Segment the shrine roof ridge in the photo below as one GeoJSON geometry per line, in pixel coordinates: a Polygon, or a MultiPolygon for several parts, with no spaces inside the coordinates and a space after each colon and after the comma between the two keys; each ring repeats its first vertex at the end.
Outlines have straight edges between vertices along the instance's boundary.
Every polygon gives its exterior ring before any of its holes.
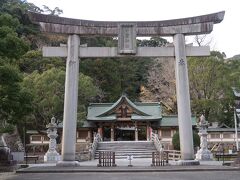
{"type": "MultiPolygon", "coordinates": [[[[132,102],[136,105],[141,106],[148,106],[155,105],[153,106],[158,105],[162,104],[159,102],[132,102]]],[[[89,103],[89,107],[92,106],[111,106],[115,103],[89,103]]]]}
{"type": "MultiPolygon", "coordinates": [[[[211,132],[235,132],[235,128],[223,128],[215,127],[217,128],[211,127],[206,129],[208,130],[206,131],[211,132]]],[[[240,128],[237,128],[237,131],[240,132],[240,128]]]]}
{"type": "Polygon", "coordinates": [[[89,20],[77,19],[62,17],[50,15],[42,14],[31,12],[27,13],[31,21],[36,22],[40,22],[56,24],[67,25],[79,26],[92,27],[116,27],[120,24],[128,23],[135,24],[139,27],[165,27],[169,26],[188,25],[193,24],[206,23],[211,22],[215,24],[219,23],[223,20],[225,12],[226,11],[221,11],[219,12],[197,16],[184,18],[167,20],[155,21],[99,21],[89,20]]]}

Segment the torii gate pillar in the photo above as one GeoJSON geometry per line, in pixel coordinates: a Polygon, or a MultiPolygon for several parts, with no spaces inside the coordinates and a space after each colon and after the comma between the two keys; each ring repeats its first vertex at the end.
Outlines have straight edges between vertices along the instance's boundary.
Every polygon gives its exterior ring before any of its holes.
{"type": "Polygon", "coordinates": [[[182,160],[193,160],[194,158],[192,128],[191,116],[190,103],[189,86],[188,73],[186,55],[185,42],[185,38],[183,34],[177,34],[173,36],[174,40],[175,55],[176,65],[175,69],[176,79],[176,85],[177,101],[178,115],[179,131],[181,150],[182,160]]]}
{"type": "Polygon", "coordinates": [[[68,45],[66,67],[65,89],[64,106],[63,132],[62,139],[62,161],[57,162],[57,166],[80,166],[79,162],[75,161],[76,134],[77,114],[78,94],[78,90],[79,68],[79,53],[80,39],[78,35],[69,35],[68,40],[68,45]]]}

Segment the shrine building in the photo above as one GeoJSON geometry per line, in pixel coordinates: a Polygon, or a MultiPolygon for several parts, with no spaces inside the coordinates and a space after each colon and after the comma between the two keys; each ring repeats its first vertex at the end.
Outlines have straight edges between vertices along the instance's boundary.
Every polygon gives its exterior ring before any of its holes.
{"type": "MultiPolygon", "coordinates": [[[[163,115],[161,106],[159,102],[132,102],[126,95],[122,95],[115,103],[89,103],[86,119],[82,126],[78,125],[77,128],[76,144],[79,144],[88,142],[92,143],[94,135],[98,132],[101,136],[103,141],[150,141],[152,132],[156,133],[165,149],[173,149],[172,142],[172,138],[174,134],[178,131],[178,119],[177,115],[163,115]]],[[[48,144],[48,138],[44,132],[40,134],[36,131],[28,131],[28,135],[30,136],[30,146],[48,144]]],[[[60,123],[58,132],[60,140],[57,142],[61,144],[62,130],[62,123],[60,123]]],[[[197,127],[196,117],[192,116],[192,125],[193,129],[197,127]]]]}
{"type": "MultiPolygon", "coordinates": [[[[91,141],[94,133],[99,133],[101,136],[103,141],[146,141],[150,140],[151,132],[154,132],[158,134],[159,138],[166,149],[172,149],[172,138],[178,129],[178,122],[177,115],[163,115],[162,112],[161,106],[159,102],[132,102],[126,95],[122,95],[115,103],[92,103],[89,105],[86,120],[84,123],[83,128],[85,128],[85,134],[83,129],[77,133],[77,137],[81,139],[81,134],[86,136],[87,134],[91,141]],[[86,133],[87,128],[88,129],[88,133],[86,133]]],[[[196,118],[192,116],[192,126],[195,127],[196,125],[196,118]]]]}

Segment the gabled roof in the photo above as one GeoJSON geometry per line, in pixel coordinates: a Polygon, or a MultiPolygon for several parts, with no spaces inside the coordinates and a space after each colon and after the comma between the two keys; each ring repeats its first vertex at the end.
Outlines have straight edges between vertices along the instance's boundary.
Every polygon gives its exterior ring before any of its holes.
{"type": "Polygon", "coordinates": [[[217,127],[220,128],[231,128],[228,126],[224,123],[222,123],[222,124],[217,127]]]}
{"type": "Polygon", "coordinates": [[[101,117],[112,114],[116,109],[117,108],[123,103],[125,102],[128,105],[133,109],[136,114],[147,116],[151,116],[148,114],[147,114],[141,110],[132,102],[125,96],[127,95],[122,95],[115,103],[104,112],[101,114],[97,116],[100,117],[101,117]]]}
{"type": "Polygon", "coordinates": [[[159,120],[162,118],[161,114],[161,110],[160,103],[156,102],[150,103],[144,103],[140,102],[134,103],[125,96],[127,95],[123,95],[114,103],[91,103],[88,108],[87,120],[90,121],[116,121],[117,117],[115,113],[115,110],[124,103],[130,107],[133,111],[132,116],[131,114],[131,119],[135,121],[143,121],[141,120],[154,121],[159,120]]]}

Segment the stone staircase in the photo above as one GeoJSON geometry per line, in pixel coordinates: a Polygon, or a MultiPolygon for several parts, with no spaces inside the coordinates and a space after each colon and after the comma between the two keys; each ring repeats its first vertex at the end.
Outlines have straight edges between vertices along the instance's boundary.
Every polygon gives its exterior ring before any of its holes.
{"type": "Polygon", "coordinates": [[[153,142],[151,141],[116,141],[112,142],[98,142],[97,148],[95,154],[95,159],[98,159],[99,151],[111,151],[115,152],[116,159],[125,159],[129,154],[133,155],[133,158],[151,158],[152,156],[152,152],[153,152],[157,151],[155,146],[153,142]]]}

